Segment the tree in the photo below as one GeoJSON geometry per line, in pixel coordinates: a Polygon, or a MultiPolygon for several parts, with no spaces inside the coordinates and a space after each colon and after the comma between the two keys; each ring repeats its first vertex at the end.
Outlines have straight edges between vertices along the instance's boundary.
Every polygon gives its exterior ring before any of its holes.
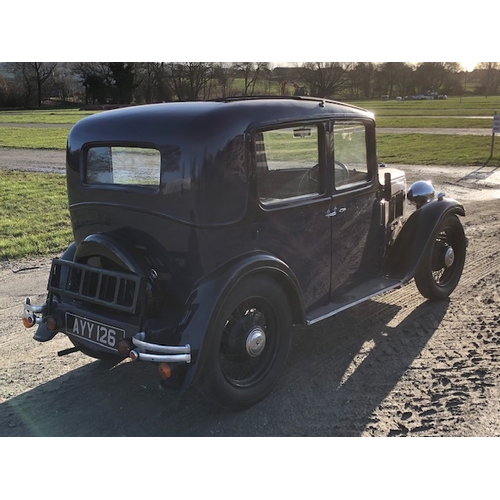
{"type": "Polygon", "coordinates": [[[193,101],[198,100],[202,89],[204,92],[204,97],[208,94],[207,87],[213,75],[213,66],[211,63],[199,62],[186,62],[182,63],[167,63],[166,68],[169,82],[172,86],[173,92],[180,101],[193,101]]]}
{"type": "Polygon", "coordinates": [[[242,76],[244,81],[244,86],[243,95],[246,96],[250,95],[254,95],[255,89],[257,83],[264,75],[267,76],[270,71],[268,62],[238,62],[234,64],[234,66],[242,76]]]}
{"type": "Polygon", "coordinates": [[[367,98],[372,97],[374,79],[376,68],[376,64],[369,62],[360,62],[355,64],[349,73],[349,78],[351,83],[354,96],[358,98],[361,97],[367,98]]]}
{"type": "Polygon", "coordinates": [[[110,79],[110,91],[113,103],[128,104],[132,102],[134,90],[137,88],[135,71],[136,71],[135,63],[123,62],[108,62],[110,79]]]}
{"type": "Polygon", "coordinates": [[[402,96],[407,95],[413,72],[412,68],[407,63],[401,62],[385,62],[379,66],[380,83],[383,91],[382,94],[388,95],[392,98],[396,94],[402,96]]]}
{"type": "Polygon", "coordinates": [[[25,91],[25,104],[28,108],[33,102],[33,98],[37,107],[41,107],[43,96],[44,84],[51,76],[58,63],[54,62],[24,62],[16,63],[8,64],[9,68],[22,83],[25,91]]]}
{"type": "Polygon", "coordinates": [[[306,82],[310,95],[319,97],[332,98],[346,88],[349,84],[349,76],[348,71],[355,66],[352,63],[326,62],[309,62],[303,64],[300,73],[301,79],[306,82]]]}
{"type": "Polygon", "coordinates": [[[500,86],[500,62],[480,62],[476,67],[476,69],[479,73],[480,91],[485,95],[494,95],[497,93],[500,86]]]}
{"type": "Polygon", "coordinates": [[[229,93],[230,88],[234,81],[236,74],[236,70],[233,64],[227,63],[219,63],[214,65],[214,70],[213,75],[221,90],[222,97],[227,97],[229,93]]]}
{"type": "Polygon", "coordinates": [[[167,102],[172,101],[172,92],[168,80],[166,64],[162,62],[137,63],[137,85],[136,98],[146,103],[163,102],[167,102]]]}
{"type": "Polygon", "coordinates": [[[460,93],[462,89],[459,73],[461,69],[460,64],[455,62],[426,62],[420,64],[415,71],[415,85],[420,93],[425,94],[432,92],[443,94],[460,93]]]}
{"type": "Polygon", "coordinates": [[[85,62],[81,63],[75,63],[73,66],[73,71],[79,78],[85,90],[85,104],[105,103],[110,97],[110,92],[111,78],[110,69],[108,63],[94,62],[85,62]]]}

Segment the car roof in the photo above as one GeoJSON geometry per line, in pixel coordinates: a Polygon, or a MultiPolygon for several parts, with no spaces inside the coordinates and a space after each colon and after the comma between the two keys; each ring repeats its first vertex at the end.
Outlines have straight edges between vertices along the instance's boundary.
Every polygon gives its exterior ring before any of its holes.
{"type": "Polygon", "coordinates": [[[269,126],[308,120],[316,120],[336,117],[351,118],[373,118],[373,114],[356,106],[331,100],[308,97],[278,97],[251,97],[222,99],[210,101],[174,102],[133,106],[99,113],[80,120],[71,130],[68,142],[74,151],[89,142],[129,142],[154,144],[160,147],[172,142],[184,143],[187,136],[195,140],[212,135],[224,134],[229,139],[243,133],[256,126],[269,126]]]}

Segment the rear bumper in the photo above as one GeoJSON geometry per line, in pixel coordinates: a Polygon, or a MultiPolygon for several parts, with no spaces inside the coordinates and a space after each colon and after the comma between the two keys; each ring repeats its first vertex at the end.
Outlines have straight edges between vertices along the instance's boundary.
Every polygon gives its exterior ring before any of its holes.
{"type": "MultiPolygon", "coordinates": [[[[129,330],[127,343],[131,346],[128,350],[128,357],[135,361],[140,361],[187,364],[191,363],[191,347],[189,344],[183,345],[165,345],[146,341],[147,336],[146,332],[142,331],[130,334],[129,330]]],[[[39,305],[32,305],[30,298],[25,298],[24,309],[22,319],[26,328],[38,325],[39,332],[35,334],[34,339],[43,342],[50,340],[61,330],[57,329],[51,329],[48,323],[53,316],[47,316],[48,310],[47,304],[39,305]]],[[[62,333],[69,335],[70,334],[62,330],[62,333]]],[[[123,354],[118,350],[117,355],[123,354]]],[[[58,313],[64,313],[64,309],[58,313]]],[[[80,342],[84,339],[78,338],[80,342]]]]}
{"type": "Polygon", "coordinates": [[[170,363],[191,363],[191,348],[189,344],[181,346],[169,346],[150,343],[145,341],[146,336],[145,332],[139,332],[132,337],[132,342],[135,347],[129,354],[130,358],[134,360],[170,363]]]}

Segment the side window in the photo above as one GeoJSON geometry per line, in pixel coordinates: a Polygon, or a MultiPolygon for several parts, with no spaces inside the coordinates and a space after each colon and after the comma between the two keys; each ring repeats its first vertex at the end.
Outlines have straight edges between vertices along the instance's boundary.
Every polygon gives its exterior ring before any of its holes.
{"type": "Polygon", "coordinates": [[[262,203],[267,205],[293,199],[298,200],[324,193],[324,180],[319,158],[319,134],[317,125],[299,126],[282,128],[256,133],[254,137],[256,166],[257,186],[259,197],[262,203]]]}
{"type": "Polygon", "coordinates": [[[365,125],[361,122],[349,121],[336,121],[333,125],[333,133],[332,140],[334,164],[334,174],[335,188],[339,189],[358,186],[369,181],[369,175],[367,157],[365,125]]]}
{"type": "Polygon", "coordinates": [[[86,182],[90,184],[111,184],[145,186],[159,186],[160,182],[161,166],[161,159],[159,151],[151,148],[129,147],[118,147],[100,146],[90,148],[87,153],[86,162],[86,182]]]}

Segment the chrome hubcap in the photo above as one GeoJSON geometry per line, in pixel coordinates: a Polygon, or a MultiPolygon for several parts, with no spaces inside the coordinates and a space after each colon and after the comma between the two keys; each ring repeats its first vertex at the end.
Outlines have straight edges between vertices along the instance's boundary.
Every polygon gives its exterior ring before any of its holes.
{"type": "Polygon", "coordinates": [[[448,247],[445,253],[444,262],[445,263],[445,267],[448,268],[452,266],[454,262],[455,257],[453,248],[452,247],[448,247]]]}
{"type": "Polygon", "coordinates": [[[252,357],[256,357],[261,354],[264,349],[266,341],[266,336],[264,331],[261,327],[256,327],[251,331],[247,337],[246,342],[246,349],[248,354],[252,357]]]}

